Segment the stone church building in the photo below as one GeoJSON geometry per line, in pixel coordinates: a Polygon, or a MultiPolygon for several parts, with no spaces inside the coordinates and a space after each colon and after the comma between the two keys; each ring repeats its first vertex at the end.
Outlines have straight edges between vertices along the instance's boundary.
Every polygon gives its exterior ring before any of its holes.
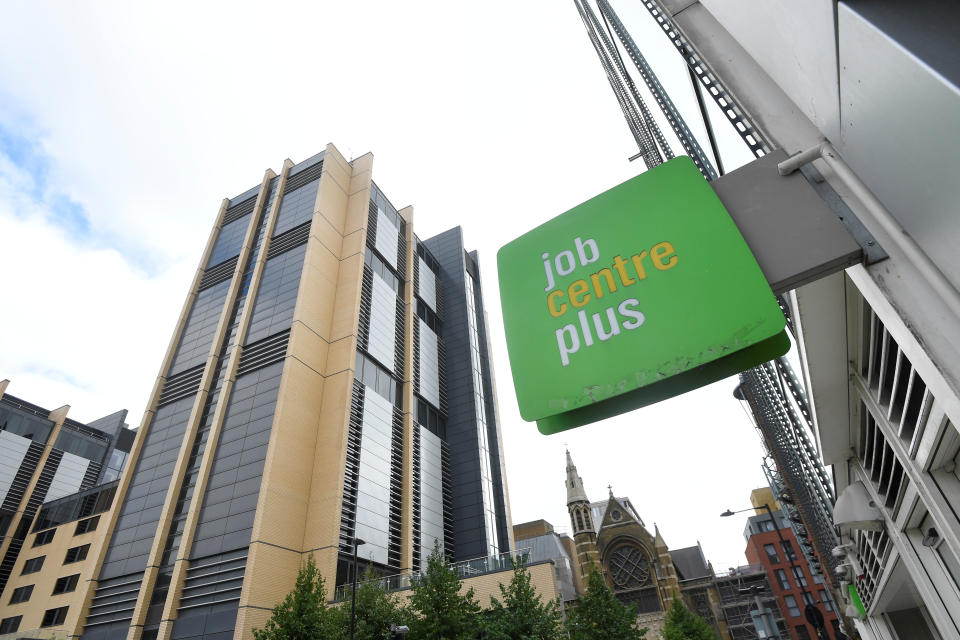
{"type": "Polygon", "coordinates": [[[711,564],[707,562],[699,545],[671,551],[657,527],[650,533],[628,499],[615,497],[611,489],[607,500],[591,503],[583,488],[583,484],[568,450],[566,456],[566,477],[567,505],[571,523],[575,551],[573,561],[577,582],[583,586],[592,570],[599,569],[616,596],[623,602],[637,604],[641,624],[650,628],[653,638],[662,626],[662,621],[674,598],[680,596],[688,608],[707,620],[725,640],[730,638],[722,610],[714,572],[711,564]]]}

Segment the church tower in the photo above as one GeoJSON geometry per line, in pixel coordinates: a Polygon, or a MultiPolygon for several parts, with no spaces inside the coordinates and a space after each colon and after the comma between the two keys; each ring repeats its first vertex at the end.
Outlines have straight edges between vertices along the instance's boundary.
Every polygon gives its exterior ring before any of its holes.
{"type": "Polygon", "coordinates": [[[566,450],[566,477],[567,503],[576,550],[580,574],[586,579],[590,572],[592,566],[601,571],[596,540],[596,535],[589,501],[584,490],[582,480],[579,475],[568,450],[566,450]]]}

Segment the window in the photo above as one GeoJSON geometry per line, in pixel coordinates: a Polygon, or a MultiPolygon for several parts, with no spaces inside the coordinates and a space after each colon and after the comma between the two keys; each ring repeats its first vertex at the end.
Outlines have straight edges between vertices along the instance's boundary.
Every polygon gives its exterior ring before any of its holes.
{"type": "Polygon", "coordinates": [[[68,609],[68,607],[60,607],[58,608],[46,610],[40,627],[46,627],[61,625],[65,620],[68,609]]]}
{"type": "Polygon", "coordinates": [[[796,600],[794,596],[790,595],[787,595],[784,597],[784,601],[788,609],[788,613],[790,617],[799,617],[801,614],[796,600]]]}
{"type": "Polygon", "coordinates": [[[801,567],[793,567],[792,572],[796,580],[801,587],[807,587],[807,581],[805,576],[801,567]]]}
{"type": "Polygon", "coordinates": [[[35,585],[29,585],[27,586],[19,587],[13,591],[10,601],[10,604],[14,604],[28,601],[31,596],[35,585]]]}
{"type": "Polygon", "coordinates": [[[52,595],[55,595],[75,591],[80,575],[79,573],[73,575],[59,578],[56,582],[52,595]]]}
{"type": "Polygon", "coordinates": [[[68,549],[65,557],[64,564],[67,564],[84,560],[87,556],[90,544],[79,546],[68,549]]]}
{"type": "Polygon", "coordinates": [[[20,623],[22,619],[22,615],[6,618],[4,618],[0,623],[0,634],[4,634],[16,632],[19,628],[20,623]]]}
{"type": "Polygon", "coordinates": [[[786,573],[784,569],[776,569],[775,573],[781,588],[784,589],[788,589],[793,588],[786,573]]]}
{"type": "Polygon", "coordinates": [[[819,596],[825,610],[829,612],[833,610],[833,606],[832,601],[826,590],[819,590],[819,596]]]}
{"type": "Polygon", "coordinates": [[[40,556],[38,557],[32,558],[26,561],[22,570],[22,574],[28,574],[33,573],[39,571],[42,567],[44,562],[45,556],[40,556]]]}
{"type": "Polygon", "coordinates": [[[779,563],[780,559],[777,553],[776,547],[772,544],[765,544],[764,549],[770,562],[773,563],[779,563]]]}
{"type": "Polygon", "coordinates": [[[813,594],[808,592],[804,591],[802,595],[804,603],[807,605],[815,605],[815,600],[813,594]]]}
{"type": "Polygon", "coordinates": [[[796,633],[799,640],[811,640],[811,637],[807,628],[806,625],[797,625],[795,628],[796,633]]]}
{"type": "Polygon", "coordinates": [[[76,529],[74,535],[78,535],[96,530],[99,522],[99,516],[95,516],[95,517],[82,520],[77,523],[76,529]]]}
{"type": "Polygon", "coordinates": [[[791,542],[787,540],[782,541],[782,546],[784,553],[785,557],[789,560],[796,560],[797,557],[791,542]]]}
{"type": "Polygon", "coordinates": [[[824,578],[822,574],[815,571],[813,573],[813,582],[816,584],[824,584],[824,578]]]}
{"type": "Polygon", "coordinates": [[[50,543],[54,538],[57,529],[51,529],[37,534],[33,543],[33,547],[38,547],[50,543]]]}

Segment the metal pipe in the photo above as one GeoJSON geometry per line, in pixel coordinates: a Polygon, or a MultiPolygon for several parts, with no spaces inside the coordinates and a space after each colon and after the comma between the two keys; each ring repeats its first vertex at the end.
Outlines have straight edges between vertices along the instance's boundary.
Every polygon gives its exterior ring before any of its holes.
{"type": "Polygon", "coordinates": [[[788,175],[807,163],[820,158],[836,173],[839,178],[871,213],[877,223],[918,270],[921,276],[928,281],[936,293],[948,306],[951,312],[960,318],[960,293],[937,266],[906,231],[894,216],[870,190],[842,158],[830,142],[824,141],[816,146],[806,150],[778,164],[778,170],[781,175],[788,175]]]}

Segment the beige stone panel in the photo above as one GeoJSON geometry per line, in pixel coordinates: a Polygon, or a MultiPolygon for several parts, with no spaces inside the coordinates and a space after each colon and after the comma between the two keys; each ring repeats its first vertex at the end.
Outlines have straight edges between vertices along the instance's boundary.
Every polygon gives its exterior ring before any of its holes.
{"type": "Polygon", "coordinates": [[[0,380],[0,396],[1,398],[4,394],[11,380],[7,379],[2,379],[4,380],[0,380]]]}
{"type": "Polygon", "coordinates": [[[374,157],[372,153],[368,152],[351,161],[353,176],[351,183],[349,193],[352,195],[360,190],[369,188],[370,175],[372,174],[372,169],[374,157]]]}
{"type": "Polygon", "coordinates": [[[360,189],[350,195],[347,207],[345,219],[343,223],[342,232],[346,236],[360,229],[366,229],[369,215],[370,191],[369,187],[364,189],[360,189]]]}
{"type": "Polygon", "coordinates": [[[253,638],[253,629],[261,629],[265,627],[272,614],[270,610],[252,607],[242,606],[239,608],[234,635],[234,640],[248,640],[253,638]]]}
{"type": "MultiPolygon", "coordinates": [[[[343,491],[343,473],[346,457],[346,448],[352,392],[353,370],[347,370],[340,374],[328,377],[325,382],[316,446],[314,453],[308,512],[302,549],[317,549],[339,545],[340,515],[343,491]]],[[[333,580],[335,576],[324,573],[326,580],[333,580]]]]}
{"type": "Polygon", "coordinates": [[[309,238],[304,260],[306,265],[308,265],[316,270],[318,274],[328,280],[331,284],[336,285],[339,271],[340,259],[314,237],[309,238]]]}
{"type": "Polygon", "coordinates": [[[313,330],[297,319],[292,324],[287,353],[318,373],[323,373],[328,362],[328,354],[331,350],[331,346],[313,330]]]}
{"type": "Polygon", "coordinates": [[[326,385],[322,376],[294,358],[287,358],[279,391],[251,540],[265,542],[299,551],[303,540],[316,442],[317,425],[320,418],[321,402],[326,385]]]}
{"type": "Polygon", "coordinates": [[[317,211],[313,214],[310,233],[312,238],[314,238],[322,245],[326,248],[339,260],[342,256],[342,251],[344,238],[338,229],[337,230],[329,220],[317,211]]]}
{"type": "Polygon", "coordinates": [[[329,353],[324,373],[329,376],[336,375],[347,370],[353,370],[355,367],[355,359],[357,342],[356,335],[349,335],[334,342],[329,345],[329,353]]]}
{"type": "Polygon", "coordinates": [[[333,341],[332,330],[337,285],[329,280],[328,275],[308,264],[304,264],[299,287],[299,293],[293,317],[293,322],[301,322],[311,329],[315,333],[329,342],[333,341]]]}
{"type": "Polygon", "coordinates": [[[240,599],[240,608],[238,614],[235,638],[252,638],[252,629],[256,621],[250,617],[251,606],[270,610],[277,604],[293,589],[301,563],[301,552],[280,548],[267,544],[253,542],[250,547],[240,599]]]}
{"type": "Polygon", "coordinates": [[[363,254],[357,254],[341,261],[335,300],[333,307],[332,325],[330,331],[330,342],[337,340],[347,335],[356,334],[359,318],[358,313],[362,290],[363,254]]]}
{"type": "Polygon", "coordinates": [[[358,229],[343,238],[342,248],[340,257],[343,259],[359,253],[364,252],[365,246],[365,238],[366,236],[365,229],[358,229]]]}
{"type": "MultiPolygon", "coordinates": [[[[465,594],[473,588],[475,597],[483,609],[489,609],[491,595],[502,601],[502,595],[499,589],[500,585],[508,586],[513,576],[512,569],[464,579],[461,584],[460,594],[465,594]]],[[[531,584],[544,602],[555,600],[560,595],[556,580],[555,568],[552,561],[527,566],[531,579],[531,584]]],[[[394,593],[402,603],[409,602],[413,589],[405,589],[394,593]]]]}
{"type": "Polygon", "coordinates": [[[352,166],[331,142],[326,149],[324,159],[323,173],[328,173],[330,177],[340,186],[342,191],[347,192],[353,170],[352,166]]]}
{"type": "Polygon", "coordinates": [[[328,165],[325,163],[323,172],[320,177],[318,192],[314,213],[326,218],[337,232],[344,236],[344,222],[346,218],[348,195],[344,187],[333,178],[328,171],[328,165]]]}

